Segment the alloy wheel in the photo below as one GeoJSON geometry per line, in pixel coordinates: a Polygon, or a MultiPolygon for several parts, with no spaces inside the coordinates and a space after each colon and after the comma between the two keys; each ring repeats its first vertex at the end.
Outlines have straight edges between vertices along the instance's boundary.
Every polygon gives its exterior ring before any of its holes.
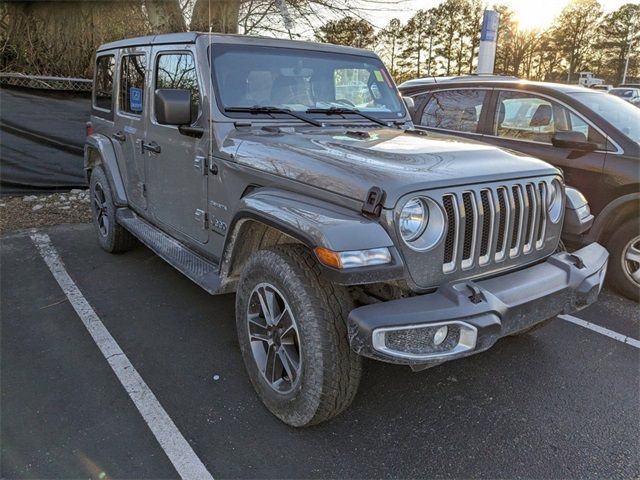
{"type": "Polygon", "coordinates": [[[290,306],[282,293],[275,287],[268,283],[260,283],[253,290],[250,296],[247,314],[247,326],[252,354],[257,366],[264,378],[273,390],[279,393],[284,394],[291,392],[299,382],[302,366],[300,340],[297,324],[290,306]]]}
{"type": "Polygon", "coordinates": [[[636,286],[640,288],[640,236],[636,236],[629,241],[623,250],[623,252],[621,260],[624,273],[636,286]]]}
{"type": "Polygon", "coordinates": [[[94,188],[92,202],[97,226],[102,236],[106,237],[109,231],[110,221],[108,213],[106,197],[102,185],[99,183],[95,183],[94,188]]]}

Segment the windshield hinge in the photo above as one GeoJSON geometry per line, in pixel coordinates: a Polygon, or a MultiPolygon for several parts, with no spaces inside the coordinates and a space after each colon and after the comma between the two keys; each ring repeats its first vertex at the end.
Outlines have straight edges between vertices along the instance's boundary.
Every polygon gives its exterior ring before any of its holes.
{"type": "Polygon", "coordinates": [[[381,211],[383,202],[386,194],[381,188],[375,186],[371,187],[367,193],[362,209],[363,213],[376,216],[380,216],[381,211]]]}

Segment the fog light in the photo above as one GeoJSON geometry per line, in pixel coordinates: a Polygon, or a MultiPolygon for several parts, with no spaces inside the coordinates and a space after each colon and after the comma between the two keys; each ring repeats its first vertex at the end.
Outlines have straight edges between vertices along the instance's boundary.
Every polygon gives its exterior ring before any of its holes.
{"type": "Polygon", "coordinates": [[[448,328],[446,325],[437,329],[434,335],[433,342],[435,346],[439,345],[446,339],[448,332],[448,328]]]}

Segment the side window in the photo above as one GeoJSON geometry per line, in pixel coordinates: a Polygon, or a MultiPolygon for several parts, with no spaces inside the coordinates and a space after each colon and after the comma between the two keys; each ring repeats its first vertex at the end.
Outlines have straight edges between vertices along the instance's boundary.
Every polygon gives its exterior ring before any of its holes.
{"type": "Polygon", "coordinates": [[[568,124],[566,129],[569,130],[579,132],[584,134],[587,141],[597,144],[600,149],[607,149],[607,142],[605,137],[593,127],[588,124],[579,116],[565,109],[568,114],[568,124]]]}
{"type": "Polygon", "coordinates": [[[501,91],[498,100],[495,123],[495,134],[500,137],[514,139],[527,140],[546,143],[550,143],[555,130],[554,123],[560,107],[555,107],[549,100],[533,95],[519,92],[501,91]]]}
{"type": "Polygon", "coordinates": [[[156,71],[156,80],[155,89],[181,89],[190,91],[192,100],[191,116],[192,124],[198,118],[200,111],[200,96],[197,78],[195,62],[192,54],[162,54],[158,56],[156,71]]]}
{"type": "Polygon", "coordinates": [[[585,140],[595,143],[601,148],[606,148],[606,139],[596,130],[577,115],[565,107],[553,101],[527,93],[506,91],[499,92],[494,131],[497,136],[506,138],[535,141],[550,144],[553,136],[556,132],[567,131],[573,131],[581,133],[585,136],[585,140]]]}
{"type": "Polygon", "coordinates": [[[142,113],[144,105],[144,92],[145,80],[146,60],[144,55],[127,55],[122,58],[120,76],[119,110],[130,114],[139,115],[142,113]]]}
{"type": "Polygon", "coordinates": [[[93,103],[94,107],[110,111],[112,110],[113,88],[113,78],[115,67],[115,59],[113,55],[107,55],[98,57],[96,63],[94,86],[94,94],[93,103]]]}
{"type": "Polygon", "coordinates": [[[424,126],[473,133],[477,132],[481,110],[486,94],[486,90],[469,90],[451,90],[435,92],[428,101],[425,107],[420,123],[424,126]]]}

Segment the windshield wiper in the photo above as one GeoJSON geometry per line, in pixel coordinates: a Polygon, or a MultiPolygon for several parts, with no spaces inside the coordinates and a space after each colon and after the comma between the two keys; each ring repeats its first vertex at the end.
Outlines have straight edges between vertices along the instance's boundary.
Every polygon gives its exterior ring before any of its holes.
{"type": "Polygon", "coordinates": [[[307,109],[305,113],[311,114],[315,114],[322,113],[329,115],[334,115],[355,114],[360,116],[373,122],[386,127],[390,127],[390,123],[379,119],[371,115],[365,113],[359,110],[354,108],[336,107],[331,107],[329,108],[313,108],[307,109]]]}
{"type": "Polygon", "coordinates": [[[243,112],[253,114],[286,114],[301,120],[318,127],[325,126],[320,122],[315,120],[301,113],[296,112],[289,109],[271,106],[261,106],[245,107],[235,106],[233,107],[226,107],[224,112],[243,112]]]}

